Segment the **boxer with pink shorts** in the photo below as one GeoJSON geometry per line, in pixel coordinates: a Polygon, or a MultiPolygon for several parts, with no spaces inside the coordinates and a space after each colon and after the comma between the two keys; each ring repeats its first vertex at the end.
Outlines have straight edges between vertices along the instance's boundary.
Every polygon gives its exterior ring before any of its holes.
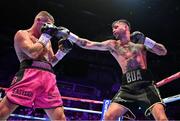
{"type": "Polygon", "coordinates": [[[24,106],[28,107],[41,108],[50,108],[60,106],[64,105],[63,104],[59,91],[56,85],[56,76],[53,74],[52,69],[50,64],[46,62],[36,61],[26,60],[21,63],[21,67],[19,71],[16,74],[13,80],[12,85],[6,92],[7,94],[7,98],[14,103],[24,106]]]}
{"type": "Polygon", "coordinates": [[[45,11],[41,11],[36,14],[34,21],[31,27],[27,29],[20,29],[15,33],[14,38],[14,48],[17,56],[20,63],[20,68],[14,77],[11,86],[6,90],[6,94],[0,102],[0,120],[7,120],[11,113],[17,109],[21,105],[26,107],[39,108],[43,109],[51,121],[52,120],[57,120],[66,121],[66,117],[64,113],[63,103],[61,97],[60,93],[56,84],[56,77],[52,69],[71,49],[66,43],[66,36],[61,33],[62,29],[54,25],[55,21],[53,16],[49,12],[45,11]],[[55,38],[60,42],[57,41],[58,49],[55,53],[50,40],[55,41],[51,38],[55,38]]]}

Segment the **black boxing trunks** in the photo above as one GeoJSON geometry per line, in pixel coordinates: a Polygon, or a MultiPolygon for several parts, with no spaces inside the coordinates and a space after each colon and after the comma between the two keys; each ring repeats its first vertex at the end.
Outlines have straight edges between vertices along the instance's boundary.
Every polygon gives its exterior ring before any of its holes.
{"type": "Polygon", "coordinates": [[[164,105],[161,98],[158,90],[153,83],[153,78],[152,74],[149,70],[137,69],[135,70],[129,71],[125,73],[122,77],[122,85],[121,87],[114,97],[113,96],[112,102],[120,104],[130,111],[133,117],[131,118],[135,118],[135,115],[131,112],[133,112],[139,108],[145,113],[145,117],[146,116],[150,114],[149,110],[150,111],[152,107],[155,103],[161,103],[164,105]]]}

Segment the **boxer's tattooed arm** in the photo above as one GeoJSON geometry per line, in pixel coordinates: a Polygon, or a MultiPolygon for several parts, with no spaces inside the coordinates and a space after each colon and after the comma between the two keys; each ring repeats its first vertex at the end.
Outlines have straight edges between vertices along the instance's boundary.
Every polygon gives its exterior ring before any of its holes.
{"type": "Polygon", "coordinates": [[[86,48],[86,46],[90,43],[89,40],[81,38],[80,37],[76,43],[77,45],[81,47],[86,48]]]}
{"type": "Polygon", "coordinates": [[[109,47],[109,51],[112,53],[117,54],[115,55],[119,54],[113,49],[109,47]]]}
{"type": "Polygon", "coordinates": [[[80,45],[85,47],[86,46],[91,45],[99,47],[103,47],[102,43],[92,42],[90,42],[86,40],[83,40],[79,41],[79,43],[80,45]]]}
{"type": "Polygon", "coordinates": [[[95,43],[94,46],[101,47],[105,46],[101,43],[95,43]]]}
{"type": "Polygon", "coordinates": [[[82,39],[80,41],[79,40],[77,44],[82,47],[86,46],[87,45],[87,41],[86,41],[82,39]]]}
{"type": "MultiPolygon", "coordinates": [[[[88,44],[91,44],[91,42],[83,40],[81,40],[80,42],[79,40],[79,45],[83,46],[85,46],[83,47],[88,46],[88,44]]],[[[94,42],[93,46],[101,47],[104,46],[100,43],[94,42]]]]}
{"type": "Polygon", "coordinates": [[[129,59],[127,62],[126,68],[127,70],[128,71],[142,67],[141,66],[140,64],[136,59],[132,58],[134,59],[129,59]]]}
{"type": "Polygon", "coordinates": [[[77,42],[76,43],[77,45],[81,47],[86,49],[97,50],[107,51],[108,49],[107,42],[99,42],[91,41],[87,39],[79,38],[77,42]]]}
{"type": "Polygon", "coordinates": [[[164,45],[157,43],[156,43],[154,47],[152,49],[148,48],[146,48],[147,50],[158,55],[166,55],[167,54],[167,50],[164,46],[164,45]]]}

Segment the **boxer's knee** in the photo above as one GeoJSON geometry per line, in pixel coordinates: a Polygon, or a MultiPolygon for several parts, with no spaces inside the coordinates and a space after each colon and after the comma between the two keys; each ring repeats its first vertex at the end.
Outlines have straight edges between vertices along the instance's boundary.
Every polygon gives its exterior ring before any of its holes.
{"type": "Polygon", "coordinates": [[[57,116],[57,120],[66,121],[66,118],[64,113],[59,113],[55,116],[57,116]]]}
{"type": "Polygon", "coordinates": [[[45,111],[51,120],[57,120],[66,121],[66,118],[64,113],[64,109],[61,107],[57,107],[55,108],[49,109],[45,109],[45,111]]]}
{"type": "Polygon", "coordinates": [[[106,120],[112,120],[113,118],[111,113],[107,112],[106,111],[104,118],[106,120]]]}
{"type": "Polygon", "coordinates": [[[168,119],[165,113],[165,110],[163,104],[159,103],[157,103],[152,107],[151,112],[156,120],[161,121],[167,121],[168,119]]]}
{"type": "Polygon", "coordinates": [[[107,120],[115,120],[119,117],[115,114],[117,113],[107,112],[106,111],[104,119],[107,120]]]}

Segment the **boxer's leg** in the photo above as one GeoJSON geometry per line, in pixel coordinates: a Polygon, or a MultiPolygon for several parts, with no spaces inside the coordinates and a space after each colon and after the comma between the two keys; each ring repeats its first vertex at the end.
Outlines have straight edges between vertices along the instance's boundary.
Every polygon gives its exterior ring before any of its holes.
{"type": "Polygon", "coordinates": [[[7,99],[6,95],[0,103],[0,120],[4,120],[8,118],[9,116],[18,106],[19,105],[15,104],[8,100],[8,97],[7,99]]]}
{"type": "Polygon", "coordinates": [[[116,120],[120,117],[124,115],[128,110],[123,106],[117,103],[111,103],[109,107],[108,108],[107,112],[105,114],[105,120],[116,120]]]}
{"type": "Polygon", "coordinates": [[[155,119],[155,120],[160,121],[168,121],[168,119],[165,113],[165,111],[164,107],[161,103],[158,103],[154,104],[154,105],[151,110],[151,112],[153,116],[155,119]]]}
{"type": "Polygon", "coordinates": [[[66,121],[66,117],[65,116],[63,107],[55,107],[57,108],[45,109],[45,111],[51,120],[55,120],[66,121]]]}

